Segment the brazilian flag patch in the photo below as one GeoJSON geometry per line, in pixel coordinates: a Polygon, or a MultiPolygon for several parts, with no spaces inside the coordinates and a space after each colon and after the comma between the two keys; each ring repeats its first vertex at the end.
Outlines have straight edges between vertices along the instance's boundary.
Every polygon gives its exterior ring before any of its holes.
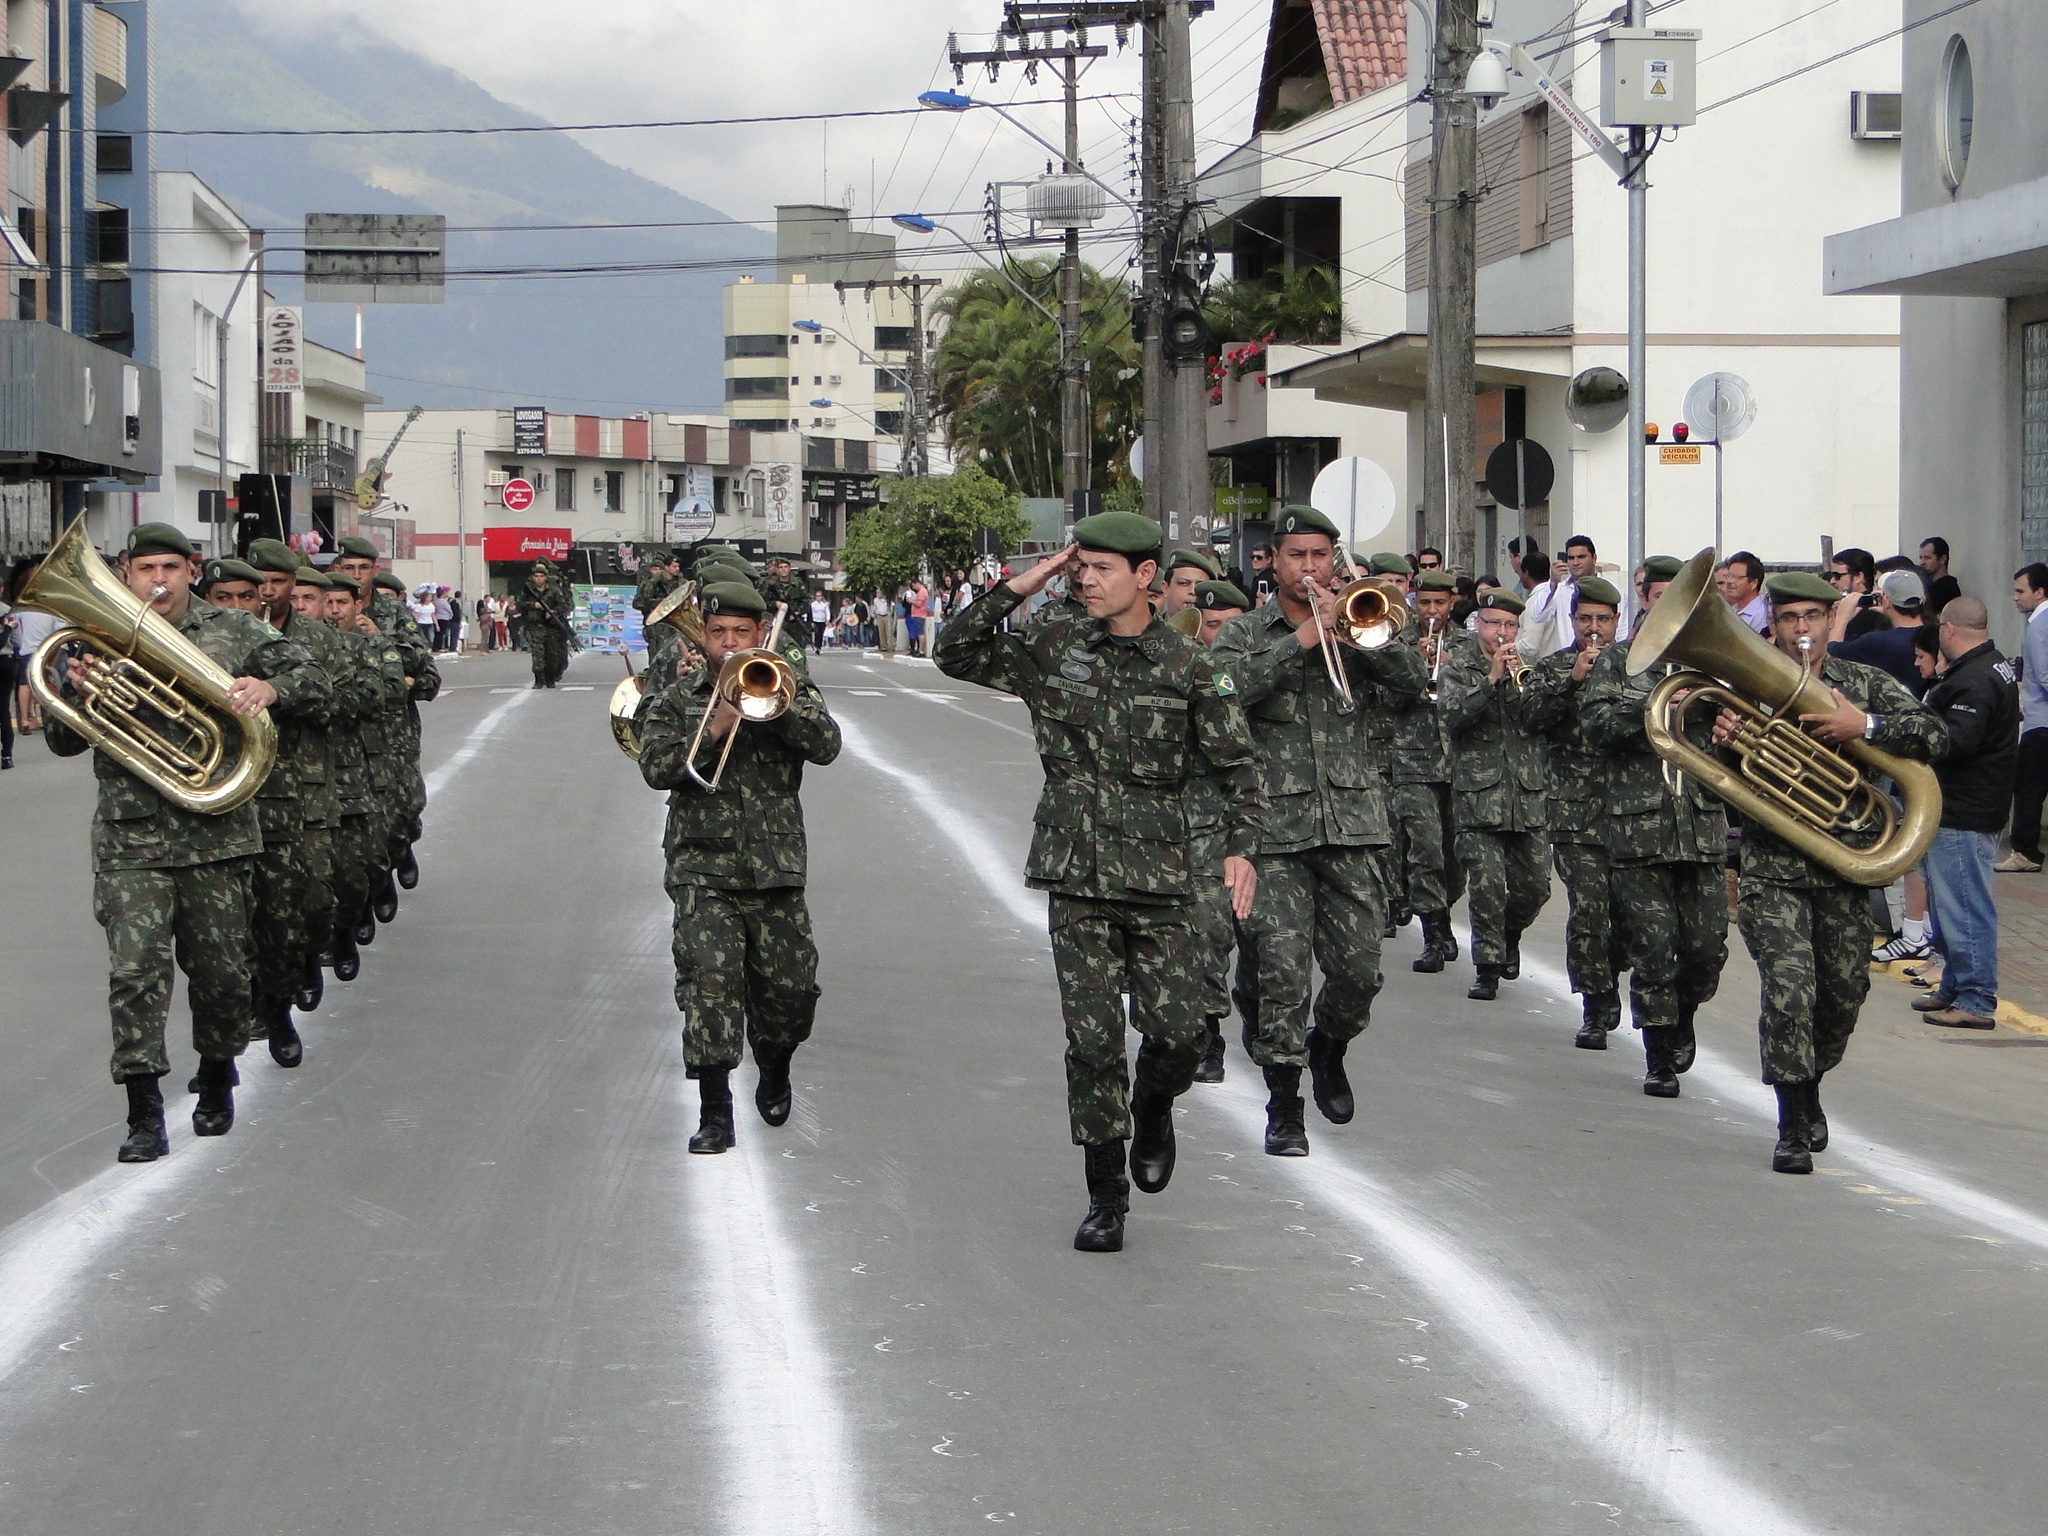
{"type": "Polygon", "coordinates": [[[1213,682],[1216,693],[1220,696],[1234,695],[1235,689],[1234,679],[1226,672],[1221,672],[1214,675],[1213,682]]]}

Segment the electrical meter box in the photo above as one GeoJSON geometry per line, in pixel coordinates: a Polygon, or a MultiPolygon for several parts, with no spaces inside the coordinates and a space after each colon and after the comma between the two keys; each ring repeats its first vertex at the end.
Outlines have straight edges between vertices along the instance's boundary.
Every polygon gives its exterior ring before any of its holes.
{"type": "Polygon", "coordinates": [[[1696,51],[1702,32],[1690,29],[1612,28],[1601,35],[1602,125],[1608,127],[1689,127],[1696,121],[1696,51]]]}

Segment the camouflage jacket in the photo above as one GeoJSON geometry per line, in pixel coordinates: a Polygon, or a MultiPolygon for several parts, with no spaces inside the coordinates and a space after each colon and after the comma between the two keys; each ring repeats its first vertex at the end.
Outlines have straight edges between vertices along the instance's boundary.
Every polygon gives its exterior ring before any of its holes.
{"type": "MultiPolygon", "coordinates": [[[[687,775],[688,753],[699,722],[712,700],[715,675],[703,667],[653,696],[640,713],[642,777],[650,787],[671,791],[664,843],[668,886],[697,885],[736,891],[803,887],[807,877],[807,840],[799,794],[805,762],[827,765],[840,753],[841,736],[817,688],[802,678],[792,707],[770,723],[735,725],[736,738],[718,792],[708,792],[687,775]]],[[[699,771],[709,777],[724,746],[707,735],[700,749],[699,771]]]]}
{"type": "Polygon", "coordinates": [[[518,583],[509,596],[514,611],[524,625],[530,628],[552,628],[566,635],[572,605],[568,594],[551,582],[536,590],[526,580],[518,583]]]}
{"type": "Polygon", "coordinates": [[[1425,671],[1415,650],[1397,643],[1372,652],[1340,649],[1358,708],[1343,714],[1319,652],[1300,647],[1292,624],[1277,599],[1225,623],[1212,648],[1219,671],[1227,669],[1249,718],[1264,780],[1269,812],[1260,852],[1285,854],[1320,846],[1385,846],[1391,841],[1386,783],[1374,764],[1370,739],[1371,717],[1376,711],[1407,712],[1424,706],[1425,671]]]}
{"type": "Polygon", "coordinates": [[[305,715],[279,718],[279,764],[258,794],[257,807],[266,843],[292,838],[304,827],[331,828],[339,824],[339,805],[336,795],[331,733],[336,721],[349,716],[360,707],[361,678],[332,625],[288,611],[281,631],[288,640],[303,647],[330,681],[330,697],[318,720],[305,715]]]}
{"type": "MultiPolygon", "coordinates": [[[[1426,697],[1415,707],[1392,717],[1392,781],[1397,784],[1439,784],[1451,782],[1452,745],[1439,708],[1429,706],[1426,697]]],[[[1477,639],[1470,631],[1454,626],[1447,631],[1447,650],[1437,679],[1448,675],[1455,661],[1464,653],[1477,654],[1477,639]]],[[[1412,624],[1401,640],[1421,658],[1419,639],[1412,624]]],[[[1424,666],[1424,693],[1430,689],[1429,668],[1424,666]]]]}
{"type": "Polygon", "coordinates": [[[1207,771],[1222,801],[1220,857],[1249,856],[1256,850],[1264,812],[1253,745],[1225,663],[1156,619],[1136,637],[1112,637],[1103,623],[1034,625],[1020,633],[1003,633],[1001,625],[1023,601],[1007,584],[998,582],[946,627],[933,656],[942,673],[1019,696],[1030,709],[1044,777],[1025,874],[1031,886],[1079,898],[1159,904],[1184,901],[1195,895],[1187,798],[1189,780],[1207,771]]]}
{"type": "Polygon", "coordinates": [[[402,658],[396,646],[385,637],[337,631],[336,636],[354,668],[353,712],[345,717],[338,709],[330,735],[334,753],[335,788],[341,814],[367,814],[377,799],[396,782],[387,726],[387,714],[404,693],[402,658]]]}
{"type": "Polygon", "coordinates": [[[793,573],[789,577],[778,579],[772,576],[763,576],[757,583],[762,596],[768,605],[767,622],[772,622],[776,604],[786,604],[789,610],[785,628],[793,628],[799,620],[808,623],[809,617],[810,587],[805,579],[793,573]]]}
{"type": "MultiPolygon", "coordinates": [[[[1870,745],[1896,757],[1923,762],[1937,761],[1949,748],[1948,728],[1940,717],[1922,705],[1900,681],[1877,668],[1831,656],[1823,660],[1819,681],[1847,696],[1859,709],[1879,717],[1880,726],[1870,745]]],[[[1802,854],[1752,818],[1745,822],[1741,840],[1740,871],[1743,880],[1758,879],[1776,884],[1809,888],[1846,883],[1833,873],[1802,854]]],[[[1865,783],[1879,783],[1879,776],[1866,766],[1862,772],[1865,783]]]]}
{"type": "Polygon", "coordinates": [[[670,577],[664,567],[650,567],[640,573],[632,606],[645,617],[680,584],[679,578],[670,577]]]}
{"type": "MultiPolygon", "coordinates": [[[[95,873],[119,870],[187,867],[258,853],[263,848],[259,813],[254,799],[221,816],[190,812],[173,805],[105,753],[93,751],[99,798],[94,815],[92,860],[95,873]]],[[[332,681],[304,647],[249,613],[215,607],[195,597],[173,627],[230,675],[260,678],[278,690],[274,719],[323,720],[331,707],[332,681]]],[[[58,756],[77,756],[89,750],[88,742],[52,717],[46,727],[47,745],[58,756]]],[[[238,733],[228,729],[228,751],[234,752],[238,733]]]]}
{"type": "MultiPolygon", "coordinates": [[[[1644,705],[1661,676],[1653,674],[1632,678],[1625,671],[1630,643],[1624,639],[1605,649],[1579,691],[1579,727],[1586,745],[1605,759],[1605,840],[1610,860],[1618,864],[1695,863],[1724,864],[1727,858],[1727,819],[1723,803],[1690,775],[1685,775],[1676,794],[1667,789],[1663,761],[1653,750],[1644,729],[1644,705]]],[[[1711,722],[1702,710],[1689,724],[1689,738],[1704,748],[1710,746],[1711,722]]]]}
{"type": "Polygon", "coordinates": [[[1478,644],[1453,650],[1440,674],[1438,710],[1453,744],[1452,786],[1455,821],[1460,829],[1542,833],[1547,827],[1545,744],[1538,730],[1540,703],[1523,684],[1489,679],[1489,666],[1478,644]]]}
{"type": "Polygon", "coordinates": [[[1536,703],[1535,726],[1548,742],[1548,824],[1551,843],[1606,845],[1605,808],[1606,774],[1604,755],[1593,748],[1584,733],[1582,707],[1584,691],[1591,678],[1576,681],[1572,675],[1580,653],[1578,646],[1546,656],[1532,666],[1526,685],[1536,703]]]}

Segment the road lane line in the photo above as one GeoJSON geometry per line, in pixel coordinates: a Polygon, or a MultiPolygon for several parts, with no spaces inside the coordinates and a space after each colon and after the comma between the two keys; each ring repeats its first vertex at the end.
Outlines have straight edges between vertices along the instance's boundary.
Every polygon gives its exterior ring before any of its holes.
{"type": "MultiPolygon", "coordinates": [[[[143,1166],[116,1164],[0,1230],[0,1381],[7,1380],[53,1323],[54,1314],[74,1284],[125,1231],[166,1198],[178,1195],[189,1183],[218,1169],[221,1153],[239,1154],[235,1143],[200,1142],[174,1098],[167,1106],[171,1152],[167,1158],[143,1166]]],[[[505,701],[471,728],[462,746],[427,779],[430,796],[438,793],[477,755],[483,743],[526,696],[524,692],[505,701]]],[[[259,1073],[237,1090],[238,1111],[261,1104],[279,1080],[259,1073]]]]}

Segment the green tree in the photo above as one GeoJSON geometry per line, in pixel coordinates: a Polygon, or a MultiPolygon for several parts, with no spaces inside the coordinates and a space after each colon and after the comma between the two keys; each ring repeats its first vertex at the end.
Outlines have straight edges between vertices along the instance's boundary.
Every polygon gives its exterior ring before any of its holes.
{"type": "MultiPolygon", "coordinates": [[[[938,415],[958,460],[980,467],[1001,484],[1024,496],[1056,496],[1063,492],[1058,325],[1021,295],[1000,272],[974,272],[942,297],[935,309],[947,325],[932,362],[938,415]]],[[[1124,284],[1083,269],[1081,349],[1091,424],[1092,481],[1105,490],[1121,480],[1125,452],[1142,424],[1141,350],[1131,336],[1130,297],[1124,284]]],[[[1057,260],[1039,258],[1008,264],[1008,276],[1055,315],[1059,309],[1057,260]]]]}
{"type": "Polygon", "coordinates": [[[1343,315],[1339,280],[1327,267],[1305,267],[1290,272],[1277,270],[1261,278],[1222,281],[1212,285],[1203,313],[1214,343],[1271,340],[1286,344],[1330,345],[1342,339],[1343,315]]]}
{"type": "Polygon", "coordinates": [[[923,569],[935,575],[971,565],[977,559],[976,536],[982,532],[992,533],[999,556],[1015,551],[1031,527],[1021,510],[1017,493],[971,463],[950,476],[906,479],[885,483],[886,503],[850,519],[839,559],[853,588],[894,593],[923,569]]]}

